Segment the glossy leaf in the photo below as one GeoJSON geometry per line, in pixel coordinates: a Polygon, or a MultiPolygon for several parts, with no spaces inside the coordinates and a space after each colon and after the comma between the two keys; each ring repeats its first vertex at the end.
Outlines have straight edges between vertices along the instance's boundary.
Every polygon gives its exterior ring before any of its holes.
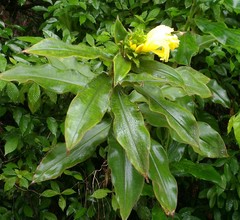
{"type": "Polygon", "coordinates": [[[190,67],[181,67],[177,68],[178,73],[179,73],[184,81],[185,86],[185,90],[188,94],[189,96],[194,95],[198,95],[203,98],[207,98],[212,96],[211,92],[207,86],[206,84],[210,81],[210,79],[201,73],[197,71],[190,67]]]}
{"type": "Polygon", "coordinates": [[[211,80],[208,84],[208,86],[212,92],[213,96],[212,97],[212,101],[216,103],[220,104],[225,107],[228,108],[230,105],[230,101],[226,92],[217,82],[216,80],[211,80]]]}
{"type": "Polygon", "coordinates": [[[24,83],[29,81],[33,81],[41,86],[46,89],[59,93],[71,92],[76,93],[80,91],[91,79],[82,74],[80,68],[79,71],[67,70],[61,70],[54,67],[52,65],[46,64],[47,65],[29,66],[24,66],[20,65],[7,71],[0,74],[0,79],[8,81],[17,81],[21,83],[24,83]]]}
{"type": "Polygon", "coordinates": [[[72,101],[69,107],[66,118],[65,123],[65,135],[66,145],[68,150],[72,149],[81,139],[86,132],[99,122],[100,122],[108,107],[109,99],[109,95],[111,88],[111,82],[106,74],[102,74],[92,80],[85,89],[76,96],[72,101]]]}
{"type": "Polygon", "coordinates": [[[139,74],[139,73],[142,74],[143,73],[152,75],[154,77],[159,78],[159,80],[163,80],[166,83],[170,85],[182,87],[184,87],[184,82],[182,78],[178,72],[173,68],[167,65],[160,62],[147,60],[142,60],[139,68],[134,69],[135,72],[139,74]]]}
{"type": "Polygon", "coordinates": [[[125,39],[128,33],[124,27],[119,19],[120,18],[117,18],[115,23],[114,30],[114,37],[116,44],[120,43],[122,40],[122,43],[125,39]]]}
{"type": "Polygon", "coordinates": [[[177,204],[177,183],[175,179],[171,173],[169,169],[169,164],[167,155],[164,149],[160,144],[153,140],[152,139],[152,144],[150,152],[150,160],[149,177],[151,178],[155,195],[167,215],[173,215],[175,211],[177,204]]]}
{"type": "Polygon", "coordinates": [[[201,155],[205,156],[206,157],[217,158],[224,157],[228,156],[226,147],[224,142],[219,133],[214,130],[211,126],[204,122],[198,122],[198,125],[200,133],[200,145],[201,155]]]}
{"type": "Polygon", "coordinates": [[[87,46],[83,44],[75,45],[68,44],[60,40],[59,40],[52,38],[48,38],[41,41],[29,48],[24,51],[24,52],[48,57],[48,56],[59,57],[68,57],[73,56],[88,59],[94,59],[99,58],[107,60],[111,60],[111,55],[103,52],[102,50],[96,47],[87,46]]]}
{"type": "Polygon", "coordinates": [[[92,197],[97,199],[101,199],[106,197],[108,194],[109,193],[110,193],[112,192],[108,189],[99,189],[95,191],[94,192],[91,196],[92,197]]]}
{"type": "Polygon", "coordinates": [[[220,174],[215,170],[213,166],[209,164],[199,163],[195,163],[189,160],[185,159],[178,162],[174,163],[171,164],[171,170],[174,175],[185,175],[190,174],[195,177],[201,179],[208,181],[210,181],[217,184],[221,187],[224,188],[226,187],[224,182],[222,179],[220,174]]]}
{"type": "Polygon", "coordinates": [[[192,33],[188,32],[179,37],[180,43],[180,44],[177,51],[176,56],[174,57],[179,64],[186,65],[190,65],[192,57],[198,53],[199,47],[196,41],[196,37],[192,33]]]}
{"type": "Polygon", "coordinates": [[[123,80],[130,70],[131,68],[131,62],[126,60],[121,54],[122,53],[118,53],[114,58],[113,60],[114,66],[114,86],[115,86],[122,80],[123,80]]]}
{"type": "Polygon", "coordinates": [[[37,168],[35,174],[33,178],[33,182],[40,182],[45,181],[50,179],[54,179],[61,175],[65,170],[74,166],[77,164],[82,162],[89,158],[95,151],[97,146],[105,140],[108,134],[110,126],[110,121],[103,121],[97,125],[85,134],[80,143],[67,154],[66,149],[66,144],[59,144],[52,149],[43,159],[40,164],[37,168]]]}
{"type": "Polygon", "coordinates": [[[190,144],[196,152],[200,152],[199,149],[199,132],[198,128],[197,123],[193,115],[189,111],[177,104],[164,99],[158,95],[151,86],[144,86],[140,87],[136,87],[136,89],[146,97],[149,98],[149,107],[151,111],[159,113],[165,116],[166,119],[169,127],[175,131],[178,136],[182,141],[184,143],[190,144]]]}
{"type": "Polygon", "coordinates": [[[124,150],[116,140],[111,136],[108,141],[109,145],[108,157],[108,161],[111,172],[112,183],[113,183],[117,201],[118,202],[122,219],[127,219],[130,214],[133,207],[138,200],[141,194],[143,188],[144,182],[144,178],[136,170],[128,159],[124,150]]]}
{"type": "Polygon", "coordinates": [[[237,142],[240,147],[240,115],[238,112],[238,114],[231,117],[228,123],[228,132],[229,134],[233,127],[234,132],[234,135],[237,142]]]}
{"type": "Polygon", "coordinates": [[[148,131],[145,126],[143,117],[137,108],[135,104],[130,102],[129,98],[120,91],[116,89],[112,97],[111,101],[111,105],[114,116],[114,120],[113,125],[114,133],[117,140],[125,150],[129,160],[138,171],[145,177],[147,177],[148,170],[149,166],[149,159],[150,137],[148,131]]]}
{"type": "Polygon", "coordinates": [[[227,27],[224,23],[218,22],[212,22],[206,19],[201,19],[203,18],[199,19],[195,19],[195,21],[200,30],[204,32],[204,33],[208,33],[215,37],[218,41],[224,45],[230,46],[239,50],[240,48],[239,42],[240,30],[238,29],[231,29],[227,27]]]}

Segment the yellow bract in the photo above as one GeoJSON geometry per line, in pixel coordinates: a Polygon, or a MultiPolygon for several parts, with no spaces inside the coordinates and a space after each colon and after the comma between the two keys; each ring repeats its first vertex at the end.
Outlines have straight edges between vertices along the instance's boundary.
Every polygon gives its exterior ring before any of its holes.
{"type": "Polygon", "coordinates": [[[170,34],[174,31],[173,28],[163,25],[159,25],[153,29],[147,34],[145,42],[139,45],[133,44],[130,40],[130,48],[134,50],[135,50],[136,53],[141,53],[152,52],[156,54],[160,57],[160,60],[167,62],[169,58],[170,50],[173,50],[179,46],[179,41],[178,36],[170,34]]]}

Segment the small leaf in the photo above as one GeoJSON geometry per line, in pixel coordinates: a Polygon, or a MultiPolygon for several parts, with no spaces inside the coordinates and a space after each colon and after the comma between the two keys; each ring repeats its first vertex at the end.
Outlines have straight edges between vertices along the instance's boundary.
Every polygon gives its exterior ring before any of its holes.
{"type": "Polygon", "coordinates": [[[152,145],[150,153],[150,162],[149,177],[151,178],[155,195],[157,199],[163,208],[166,214],[171,216],[174,214],[177,204],[177,183],[175,179],[171,173],[169,169],[169,164],[167,155],[164,149],[160,144],[155,141],[152,140],[152,145]]]}
{"type": "Polygon", "coordinates": [[[41,91],[39,85],[35,83],[34,82],[30,88],[29,87],[28,94],[28,105],[32,113],[36,112],[39,108],[40,107],[40,103],[41,91]]]}
{"type": "Polygon", "coordinates": [[[180,39],[180,44],[178,48],[177,52],[174,58],[175,58],[178,63],[184,65],[188,65],[188,67],[191,63],[191,60],[194,55],[196,55],[199,49],[199,47],[196,41],[196,37],[192,33],[188,32],[187,33],[180,36],[179,41],[180,39]]]}
{"type": "Polygon", "coordinates": [[[91,196],[92,197],[97,199],[101,199],[106,197],[108,194],[109,193],[113,192],[112,191],[108,189],[99,189],[95,191],[94,192],[91,196]]]}
{"type": "Polygon", "coordinates": [[[60,193],[63,195],[71,195],[77,193],[72,189],[67,189],[62,192],[60,193]]]}
{"type": "Polygon", "coordinates": [[[68,110],[65,122],[65,137],[67,149],[70,150],[80,141],[85,133],[99,122],[100,122],[108,107],[110,91],[111,91],[111,83],[108,76],[101,74],[90,82],[87,87],[74,98],[71,103],[68,110]]]}
{"type": "Polygon", "coordinates": [[[6,71],[5,70],[7,66],[7,61],[5,57],[1,54],[0,55],[0,72],[6,71]]]}
{"type": "Polygon", "coordinates": [[[15,84],[10,82],[10,83],[7,84],[6,90],[7,94],[9,97],[13,102],[17,102],[19,97],[19,91],[16,85],[15,84]]]}
{"type": "Polygon", "coordinates": [[[55,118],[51,117],[48,117],[46,121],[47,123],[48,128],[52,133],[52,134],[56,136],[57,135],[58,125],[58,124],[55,118]]]}
{"type": "Polygon", "coordinates": [[[112,97],[111,101],[111,105],[114,116],[113,128],[115,136],[117,140],[125,150],[129,160],[138,171],[145,177],[147,177],[148,170],[149,166],[149,159],[150,137],[148,131],[145,126],[143,118],[136,105],[130,102],[129,97],[121,93],[121,91],[116,89],[112,97]]]}
{"type": "Polygon", "coordinates": [[[8,177],[5,182],[4,187],[4,192],[6,192],[12,189],[14,186],[17,180],[17,177],[8,177]]]}
{"type": "Polygon", "coordinates": [[[122,40],[122,43],[125,39],[128,33],[124,27],[118,17],[115,23],[114,30],[114,37],[116,44],[120,43],[122,40]]]}
{"type": "Polygon", "coordinates": [[[131,62],[126,60],[127,59],[124,59],[122,55],[120,54],[122,53],[118,53],[114,58],[113,63],[114,61],[114,86],[116,86],[119,82],[123,80],[130,70],[131,68],[131,62]]]}
{"type": "Polygon", "coordinates": [[[128,159],[124,150],[116,140],[116,139],[111,136],[108,140],[109,147],[108,156],[108,161],[111,172],[112,181],[116,195],[116,199],[118,204],[115,204],[115,206],[119,205],[120,210],[120,214],[123,219],[127,219],[130,214],[133,207],[138,200],[141,194],[143,188],[144,182],[144,178],[136,170],[128,159]]]}
{"type": "Polygon", "coordinates": [[[58,204],[62,211],[64,211],[64,210],[66,206],[66,199],[65,201],[64,197],[60,196],[58,202],[58,204]]]}
{"type": "Polygon", "coordinates": [[[48,189],[44,191],[41,195],[41,196],[46,197],[52,197],[60,194],[58,193],[60,192],[53,191],[55,190],[48,189]]]}
{"type": "Polygon", "coordinates": [[[17,149],[19,142],[19,137],[15,135],[10,135],[10,136],[6,138],[6,142],[4,146],[5,155],[6,155],[12,152],[17,149]]]}

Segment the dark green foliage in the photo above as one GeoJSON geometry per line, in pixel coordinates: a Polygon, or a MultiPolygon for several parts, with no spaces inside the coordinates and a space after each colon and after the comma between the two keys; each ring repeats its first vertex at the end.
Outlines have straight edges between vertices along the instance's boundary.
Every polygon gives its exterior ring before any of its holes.
{"type": "Polygon", "coordinates": [[[0,7],[3,17],[0,21],[0,126],[0,215],[2,219],[38,219],[42,220],[89,219],[148,219],[240,219],[239,200],[240,196],[239,145],[239,73],[240,49],[239,45],[240,27],[239,19],[240,5],[239,1],[223,0],[131,0],[127,1],[119,0],[68,0],[58,1],[50,0],[34,1],[22,0],[16,1],[6,0],[0,7]],[[161,24],[173,27],[180,40],[180,47],[173,52],[168,64],[160,63],[158,57],[145,58],[129,52],[126,43],[130,30],[142,29],[146,32],[161,24]],[[134,129],[128,124],[129,119],[135,122],[134,129]],[[124,135],[121,130],[128,131],[124,135]]]}

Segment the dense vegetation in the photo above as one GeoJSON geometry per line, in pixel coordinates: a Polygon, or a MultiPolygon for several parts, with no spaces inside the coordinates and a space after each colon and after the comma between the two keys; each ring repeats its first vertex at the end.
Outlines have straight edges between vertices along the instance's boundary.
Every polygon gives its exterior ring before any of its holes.
{"type": "Polygon", "coordinates": [[[19,219],[61,220],[68,219],[138,219],[144,220],[185,219],[240,219],[240,178],[239,159],[240,129],[239,98],[240,40],[240,1],[236,0],[83,0],[2,0],[0,7],[1,18],[0,23],[0,132],[1,140],[0,163],[0,215],[2,220],[19,219]],[[162,39],[157,47],[153,49],[156,32],[162,39]],[[158,33],[156,27],[164,28],[158,33]]]}

